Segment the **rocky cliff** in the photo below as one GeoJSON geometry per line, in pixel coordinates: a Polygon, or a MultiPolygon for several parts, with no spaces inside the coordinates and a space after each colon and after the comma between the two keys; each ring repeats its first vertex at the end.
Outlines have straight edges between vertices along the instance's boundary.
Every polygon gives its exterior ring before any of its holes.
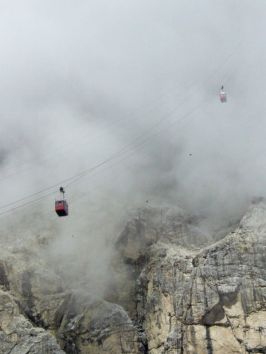
{"type": "Polygon", "coordinates": [[[157,354],[266,353],[266,204],[260,203],[251,206],[240,222],[225,235],[218,233],[212,237],[201,231],[198,218],[188,216],[180,210],[163,210],[148,208],[141,212],[129,222],[116,241],[116,249],[110,269],[112,284],[106,292],[104,300],[92,298],[88,294],[66,288],[61,278],[34,252],[1,248],[0,269],[0,334],[1,338],[0,353],[79,353],[104,354],[141,353],[157,354]]]}

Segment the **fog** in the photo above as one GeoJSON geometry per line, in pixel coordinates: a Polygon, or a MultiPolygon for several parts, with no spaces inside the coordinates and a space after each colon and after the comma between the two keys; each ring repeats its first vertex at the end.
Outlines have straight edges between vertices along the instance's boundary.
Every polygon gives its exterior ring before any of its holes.
{"type": "Polygon", "coordinates": [[[224,225],[241,216],[253,197],[265,195],[266,164],[265,113],[266,106],[264,80],[266,72],[266,51],[264,43],[266,3],[260,0],[195,0],[163,1],[153,0],[77,1],[3,1],[0,5],[0,116],[1,121],[0,158],[1,204],[2,238],[6,239],[7,232],[20,237],[22,243],[27,233],[52,234],[54,240],[48,252],[50,257],[66,266],[70,281],[78,277],[80,285],[87,279],[98,284],[105,278],[111,254],[111,244],[126,222],[130,210],[144,206],[147,199],[154,206],[181,206],[190,213],[204,216],[211,230],[214,225],[224,225]],[[63,183],[70,208],[69,218],[58,218],[53,209],[54,198],[60,197],[56,191],[63,183]],[[221,85],[225,86],[229,98],[226,104],[220,104],[218,93],[221,85]],[[85,171],[81,178],[69,179],[85,171]]]}

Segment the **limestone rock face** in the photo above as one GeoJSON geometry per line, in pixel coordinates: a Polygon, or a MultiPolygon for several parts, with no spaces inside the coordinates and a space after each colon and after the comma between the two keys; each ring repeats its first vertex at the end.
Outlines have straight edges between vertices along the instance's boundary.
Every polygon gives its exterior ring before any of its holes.
{"type": "Polygon", "coordinates": [[[64,299],[65,295],[62,291],[62,282],[53,272],[49,271],[47,265],[39,259],[35,254],[28,251],[7,250],[6,247],[1,247],[0,256],[0,335],[1,339],[0,344],[0,353],[13,353],[11,354],[32,353],[40,354],[49,353],[64,353],[57,342],[56,337],[51,333],[55,328],[56,312],[60,305],[64,299]]]}
{"type": "Polygon", "coordinates": [[[29,320],[22,315],[18,306],[12,297],[12,296],[1,290],[0,293],[0,353],[25,354],[36,354],[40,353],[55,354],[65,353],[60,348],[56,341],[55,337],[50,334],[43,329],[34,327],[29,320]]]}
{"type": "MultiPolygon", "coordinates": [[[[180,246],[181,241],[173,243],[169,237],[157,237],[148,248],[145,239],[139,252],[139,259],[143,259],[143,252],[147,251],[146,262],[137,276],[135,287],[136,311],[132,314],[143,328],[147,342],[147,352],[153,354],[172,353],[249,353],[266,353],[266,208],[264,204],[259,204],[251,208],[235,230],[221,240],[198,251],[195,246],[189,247],[180,246]]],[[[124,248],[131,247],[132,241],[122,243],[124,248]]],[[[131,261],[137,263],[136,250],[131,261]]],[[[126,249],[126,262],[129,263],[128,255],[131,253],[126,249]]],[[[183,234],[189,229],[183,228],[183,234]]]]}
{"type": "Polygon", "coordinates": [[[212,238],[200,230],[198,218],[188,216],[181,210],[145,209],[129,222],[118,238],[110,272],[112,285],[107,291],[104,299],[96,299],[80,289],[70,289],[48,264],[38,256],[38,252],[8,250],[2,247],[0,251],[0,354],[36,353],[41,354],[59,353],[80,354],[187,354],[266,353],[266,205],[261,203],[252,206],[239,223],[225,236],[220,233],[212,238]]]}
{"type": "Polygon", "coordinates": [[[143,353],[143,345],[139,334],[125,310],[120,306],[106,302],[102,302],[86,304],[78,298],[72,298],[67,310],[64,314],[58,334],[58,336],[61,340],[62,345],[67,353],[108,353],[112,354],[135,353],[143,353]]]}
{"type": "Polygon", "coordinates": [[[53,271],[49,270],[48,265],[35,254],[15,253],[1,250],[0,257],[0,285],[2,289],[8,291],[15,297],[26,316],[36,324],[46,328],[56,328],[56,312],[62,304],[67,296],[63,289],[63,282],[53,271]]]}

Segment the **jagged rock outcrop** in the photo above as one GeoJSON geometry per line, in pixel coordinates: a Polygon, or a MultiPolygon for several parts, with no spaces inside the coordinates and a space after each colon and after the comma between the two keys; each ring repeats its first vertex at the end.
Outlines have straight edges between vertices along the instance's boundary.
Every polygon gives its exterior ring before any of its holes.
{"type": "Polygon", "coordinates": [[[1,249],[0,256],[0,353],[25,353],[114,354],[182,354],[266,353],[266,205],[261,202],[252,206],[237,226],[225,236],[221,233],[212,237],[201,231],[199,218],[189,216],[181,210],[146,208],[127,224],[117,240],[110,276],[113,283],[106,293],[105,300],[92,297],[81,289],[75,291],[65,284],[60,276],[36,253],[30,251],[1,249]]]}
{"type": "Polygon", "coordinates": [[[12,354],[31,353],[64,353],[57,342],[56,338],[51,332],[56,329],[55,320],[57,310],[64,299],[65,295],[62,290],[62,281],[51,271],[49,271],[47,265],[42,261],[38,257],[34,252],[30,252],[29,249],[20,251],[16,249],[12,251],[2,247],[0,253],[0,334],[1,338],[0,353],[8,353],[12,354]]]}
{"type": "Polygon", "coordinates": [[[0,290],[0,353],[4,354],[8,353],[13,354],[37,354],[41,353],[54,354],[62,354],[64,353],[60,348],[56,341],[56,338],[43,329],[35,327],[26,317],[22,315],[19,307],[12,296],[6,292],[0,290]]]}
{"type": "Polygon", "coordinates": [[[22,250],[1,250],[0,255],[0,341],[0,353],[20,354],[27,353],[49,354],[70,353],[102,353],[117,354],[127,352],[142,352],[143,345],[138,332],[125,310],[119,305],[100,300],[91,299],[90,295],[83,292],[66,289],[61,278],[52,271],[47,263],[38,254],[23,248],[22,250]]]}
{"type": "Polygon", "coordinates": [[[123,241],[120,246],[125,257],[125,261],[133,267],[137,264],[139,259],[143,268],[136,277],[135,292],[136,309],[132,314],[143,328],[148,345],[148,353],[154,354],[171,353],[249,353],[266,353],[266,208],[263,203],[252,207],[242,220],[236,230],[214,244],[201,250],[190,247],[181,246],[180,238],[174,243],[168,238],[158,237],[154,238],[154,244],[149,246],[143,237],[144,241],[138,252],[134,248],[133,257],[129,258],[132,241],[126,242],[127,236],[122,234],[123,241]],[[147,252],[146,262],[143,264],[144,253],[147,252]]]}
{"type": "Polygon", "coordinates": [[[95,303],[87,304],[79,298],[72,298],[67,310],[64,313],[58,335],[61,340],[62,345],[67,353],[84,353],[101,354],[108,353],[112,354],[135,353],[145,353],[140,335],[126,312],[121,306],[103,301],[95,303]]]}

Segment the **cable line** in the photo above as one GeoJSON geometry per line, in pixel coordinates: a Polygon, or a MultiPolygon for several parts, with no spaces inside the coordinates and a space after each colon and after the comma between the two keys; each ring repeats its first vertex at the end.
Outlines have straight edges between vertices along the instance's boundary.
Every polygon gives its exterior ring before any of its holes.
{"type": "MultiPolygon", "coordinates": [[[[57,192],[53,189],[61,185],[69,186],[75,183],[82,178],[91,173],[97,170],[108,163],[121,157],[124,158],[128,153],[132,154],[138,149],[145,145],[154,135],[158,135],[160,132],[160,130],[154,133],[151,133],[158,128],[160,128],[161,124],[167,121],[176,111],[180,106],[180,102],[174,109],[150,127],[144,132],[138,136],[132,141],[121,149],[104,160],[91,167],[84,170],[70,177],[63,180],[57,182],[57,183],[42,189],[38,191],[23,197],[15,201],[0,206],[0,209],[5,209],[9,207],[15,206],[11,208],[2,212],[0,212],[0,216],[31,204],[43,199],[57,192]],[[33,200],[31,200],[19,205],[18,204],[48,191],[50,192],[33,200]]],[[[168,127],[181,121],[185,119],[197,110],[198,110],[205,100],[202,100],[198,105],[188,112],[182,115],[182,117],[168,125],[168,127]]],[[[229,61],[233,54],[231,53],[223,63],[229,61]]],[[[186,97],[183,101],[184,102],[188,101],[186,97]]],[[[218,68],[214,73],[218,72],[218,68]]]]}

